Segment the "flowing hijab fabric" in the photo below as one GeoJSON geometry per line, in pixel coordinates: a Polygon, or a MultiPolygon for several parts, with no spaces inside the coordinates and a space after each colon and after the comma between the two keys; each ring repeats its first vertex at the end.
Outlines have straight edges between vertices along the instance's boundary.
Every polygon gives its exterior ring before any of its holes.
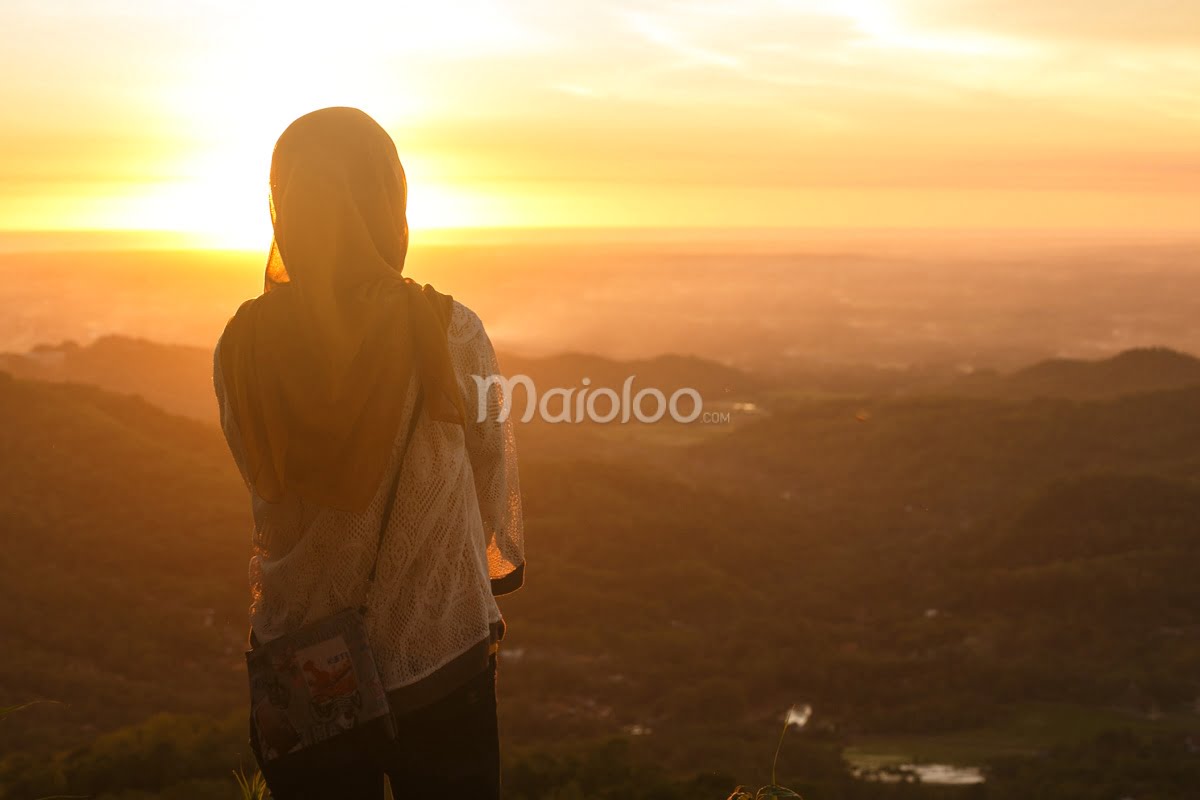
{"type": "Polygon", "coordinates": [[[408,245],[405,176],[393,142],[385,130],[364,112],[349,108],[326,108],[301,117],[288,127],[276,144],[270,169],[271,209],[274,232],[262,295],[243,304],[227,325],[221,341],[220,365],[227,395],[242,437],[248,478],[258,496],[272,503],[288,495],[341,510],[363,511],[373,498],[387,468],[411,379],[417,378],[423,387],[425,412],[433,419],[458,424],[464,423],[464,407],[450,360],[446,335],[453,299],[401,276],[408,245]]]}

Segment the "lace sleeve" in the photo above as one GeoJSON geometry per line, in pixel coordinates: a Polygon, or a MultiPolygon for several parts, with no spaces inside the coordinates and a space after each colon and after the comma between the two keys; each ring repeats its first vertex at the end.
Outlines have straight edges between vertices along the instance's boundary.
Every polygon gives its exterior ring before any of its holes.
{"type": "Polygon", "coordinates": [[[499,595],[515,591],[523,584],[525,566],[522,510],[513,423],[511,417],[502,422],[498,421],[504,398],[504,387],[495,381],[485,381],[490,376],[501,374],[494,349],[478,317],[463,305],[456,303],[449,333],[451,355],[464,397],[466,449],[472,468],[484,534],[487,540],[489,567],[493,594],[499,595]]]}

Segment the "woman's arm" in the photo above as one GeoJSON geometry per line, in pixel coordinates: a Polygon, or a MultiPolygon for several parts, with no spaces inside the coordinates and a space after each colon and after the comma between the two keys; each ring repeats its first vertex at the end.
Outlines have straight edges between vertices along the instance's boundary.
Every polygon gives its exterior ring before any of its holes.
{"type": "Polygon", "coordinates": [[[524,575],[523,520],[513,423],[511,417],[499,422],[499,413],[504,401],[504,387],[495,381],[485,381],[489,376],[501,374],[493,346],[477,316],[463,305],[456,303],[450,333],[451,354],[463,393],[467,418],[464,422],[466,449],[471,464],[484,534],[488,547],[489,570],[494,594],[499,595],[514,591],[522,586],[524,575]]]}

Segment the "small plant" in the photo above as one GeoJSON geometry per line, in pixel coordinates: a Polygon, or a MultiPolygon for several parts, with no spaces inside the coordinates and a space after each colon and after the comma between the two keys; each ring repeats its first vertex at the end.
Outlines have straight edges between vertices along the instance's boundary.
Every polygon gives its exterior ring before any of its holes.
{"type": "Polygon", "coordinates": [[[754,795],[740,785],[727,800],[774,800],[795,799],[802,800],[801,796],[792,790],[785,787],[772,785],[761,787],[754,795]]]}
{"type": "Polygon", "coordinates": [[[742,786],[738,786],[727,800],[782,800],[788,798],[802,800],[801,795],[791,789],[778,785],[777,776],[777,764],[783,741],[788,729],[793,726],[803,730],[812,714],[812,707],[807,704],[790,706],[786,714],[772,764],[771,784],[760,788],[755,793],[742,786]]]}
{"type": "Polygon", "coordinates": [[[42,700],[38,701],[37,700],[5,707],[0,707],[0,721],[14,713],[40,703],[55,703],[58,701],[42,700]]]}
{"type": "Polygon", "coordinates": [[[271,796],[261,772],[255,770],[251,776],[247,776],[242,769],[233,772],[241,793],[242,800],[267,800],[271,796]]]}

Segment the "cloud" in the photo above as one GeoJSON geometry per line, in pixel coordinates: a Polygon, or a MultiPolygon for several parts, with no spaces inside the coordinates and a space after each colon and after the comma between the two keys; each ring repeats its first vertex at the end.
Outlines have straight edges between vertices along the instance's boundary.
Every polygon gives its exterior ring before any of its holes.
{"type": "Polygon", "coordinates": [[[560,92],[577,97],[592,98],[600,97],[601,93],[591,87],[577,84],[566,83],[553,84],[551,88],[560,92]]]}
{"type": "Polygon", "coordinates": [[[690,42],[669,26],[644,13],[626,12],[622,15],[631,30],[649,42],[659,46],[682,58],[685,66],[694,64],[735,69],[741,69],[742,61],[736,56],[690,42]]]}
{"type": "Polygon", "coordinates": [[[1085,3],[1047,0],[912,0],[904,9],[914,22],[934,28],[982,31],[1047,40],[1070,41],[1100,41],[1114,43],[1181,46],[1200,43],[1200,3],[1195,0],[1089,0],[1085,3]]]}

